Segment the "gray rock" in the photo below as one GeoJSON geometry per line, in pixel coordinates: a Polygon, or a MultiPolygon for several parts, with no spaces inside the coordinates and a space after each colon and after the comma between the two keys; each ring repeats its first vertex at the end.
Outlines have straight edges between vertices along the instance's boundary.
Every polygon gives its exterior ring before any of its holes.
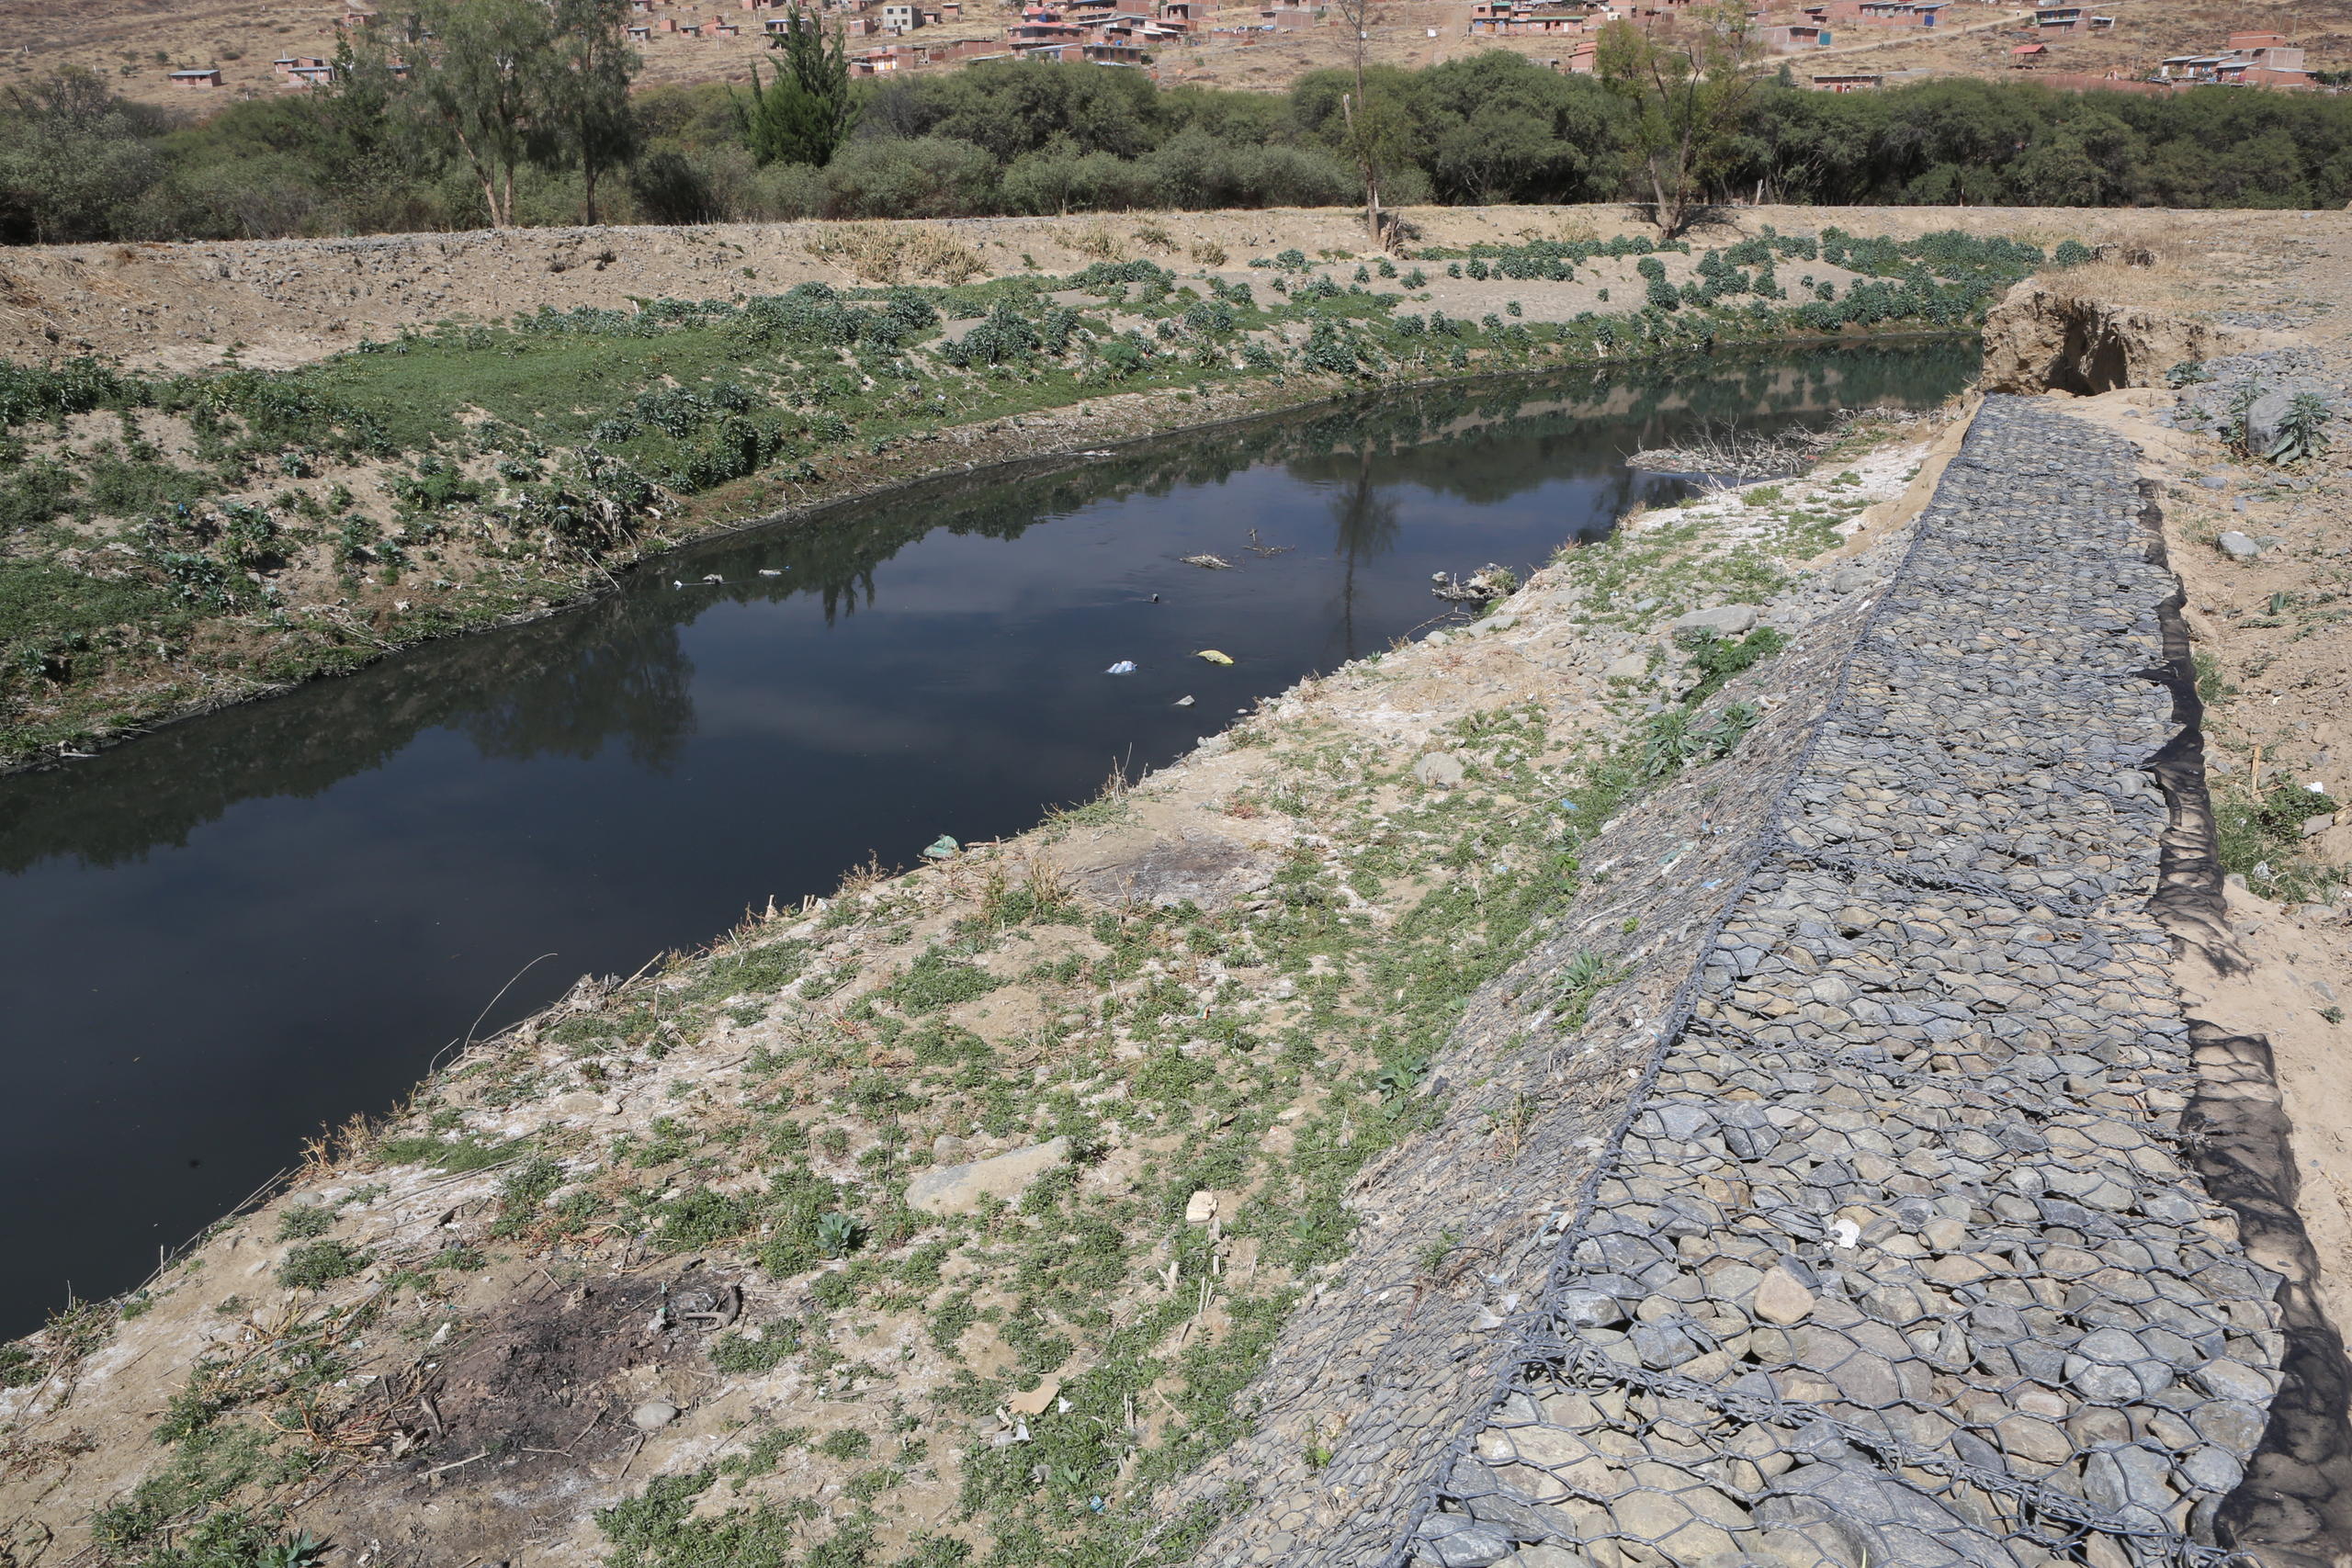
{"type": "Polygon", "coordinates": [[[1704,1135],[1714,1121],[1713,1113],[1703,1107],[1686,1104],[1668,1104],[1658,1108],[1657,1113],[1665,1136],[1679,1142],[1691,1142],[1704,1135]]]}
{"type": "Polygon", "coordinates": [[[2216,546],[2223,554],[2234,559],[2245,560],[2256,558],[2263,553],[2263,546],[2245,534],[2235,529],[2221,532],[2216,540],[2216,546]]]}
{"type": "Polygon", "coordinates": [[[2180,1467],[2182,1476],[2198,1488],[2215,1494],[2226,1494],[2234,1489],[2244,1475],[2244,1466],[2234,1455],[2218,1447],[2202,1445],[2187,1455],[2180,1467]]]}
{"type": "Polygon", "coordinates": [[[1677,617],[1669,625],[1669,631],[1676,633],[1693,630],[1712,630],[1724,637],[1740,636],[1753,628],[1758,622],[1758,608],[1749,604],[1731,604],[1690,612],[1677,617]]]}
{"type": "Polygon", "coordinates": [[[1757,1506],[1754,1517],[1760,1527],[1803,1535],[1839,1563],[1965,1564],[1970,1568],[2014,1568],[2013,1561],[1994,1538],[1975,1529],[1928,1495],[1855,1466],[1832,1462],[1802,1466],[1786,1473],[1757,1506]]]}
{"type": "Polygon", "coordinates": [[[1579,1328],[1609,1327],[1623,1321],[1625,1313],[1616,1300],[1601,1292],[1587,1289],[1570,1289],[1560,1293],[1553,1304],[1555,1313],[1562,1321],[1579,1328]]]}
{"type": "Polygon", "coordinates": [[[1037,1177],[1068,1162],[1069,1145],[1067,1137],[1057,1137],[1048,1142],[982,1160],[933,1169],[915,1176],[908,1186],[908,1206],[940,1216],[976,1211],[984,1196],[1010,1202],[1018,1199],[1037,1177]]]}
{"type": "Polygon", "coordinates": [[[2274,389],[2263,393],[2252,402],[2245,412],[2245,428],[2247,449],[2257,455],[2267,454],[2278,440],[2292,400],[2287,390],[2274,389]]]}
{"type": "Polygon", "coordinates": [[[1457,756],[1445,752],[1432,752],[1423,756],[1415,762],[1411,771],[1416,781],[1428,787],[1444,789],[1458,787],[1465,779],[1465,766],[1457,756]]]}
{"type": "Polygon", "coordinates": [[[1511,1555],[1512,1543],[1500,1533],[1475,1526],[1465,1526],[1435,1537],[1423,1539],[1418,1551],[1444,1568],[1488,1568],[1511,1555]]]}
{"type": "Polygon", "coordinates": [[[663,1400],[651,1400],[638,1404],[631,1412],[631,1424],[640,1431],[650,1433],[660,1431],[678,1419],[682,1413],[678,1406],[663,1400]]]}
{"type": "Polygon", "coordinates": [[[2237,1401],[2250,1404],[2267,1404],[2273,1393],[2270,1378],[2236,1360],[2218,1359],[2190,1371],[2189,1382],[2216,1398],[2237,1401]]]}

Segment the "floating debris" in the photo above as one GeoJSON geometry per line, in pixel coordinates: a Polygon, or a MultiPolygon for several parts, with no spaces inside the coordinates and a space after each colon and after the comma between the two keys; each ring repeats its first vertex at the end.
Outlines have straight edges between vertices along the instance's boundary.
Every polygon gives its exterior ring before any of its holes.
{"type": "Polygon", "coordinates": [[[1217,649],[1211,649],[1200,650],[1196,656],[1205,661],[1219,665],[1232,665],[1235,661],[1230,656],[1217,649]]]}
{"type": "Polygon", "coordinates": [[[1233,570],[1233,563],[1215,554],[1204,553],[1180,558],[1181,562],[1209,570],[1233,570]]]}
{"type": "Polygon", "coordinates": [[[1516,590],[1519,582],[1515,574],[1498,564],[1489,563],[1466,579],[1457,581],[1448,574],[1433,574],[1433,596],[1453,603],[1486,604],[1503,597],[1516,590]]]}

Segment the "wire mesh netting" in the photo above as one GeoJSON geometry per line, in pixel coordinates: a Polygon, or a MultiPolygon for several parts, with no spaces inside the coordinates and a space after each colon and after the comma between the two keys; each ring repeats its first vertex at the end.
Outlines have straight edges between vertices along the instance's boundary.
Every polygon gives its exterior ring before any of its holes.
{"type": "Polygon", "coordinates": [[[2170,576],[2148,558],[2132,448],[2038,400],[1988,398],[1881,593],[1821,615],[1777,665],[1767,716],[1736,754],[1633,807],[1586,848],[1586,884],[1549,942],[1473,1006],[1436,1072],[1460,1088],[1436,1127],[1363,1178],[1359,1249],[1296,1315],[1256,1385],[1258,1427],[1177,1494],[1181,1503],[1241,1498],[1199,1554],[1203,1562],[1630,1568],[2132,1565],[2213,1562],[2214,1517],[2262,1436],[2283,1352],[2271,1274],[2247,1259],[2231,1213],[2205,1194],[2182,1141],[2198,1068],[2149,900],[2168,812],[2146,764],[2180,728],[2158,682],[2170,576]],[[1569,1032],[1547,1006],[1573,964],[1600,953],[1622,976],[1569,1032]],[[1504,1148],[1489,1134],[1497,1108],[1532,1098],[1544,1108],[1504,1148]],[[1432,1240],[1461,1239],[1431,1269],[1432,1240]]]}

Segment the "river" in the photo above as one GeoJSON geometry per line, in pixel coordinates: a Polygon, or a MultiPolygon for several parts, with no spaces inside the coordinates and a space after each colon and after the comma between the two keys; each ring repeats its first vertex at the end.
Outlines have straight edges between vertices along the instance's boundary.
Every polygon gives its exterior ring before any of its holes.
{"type": "Polygon", "coordinates": [[[583,973],[628,973],[662,950],[705,943],[750,908],[826,892],[867,856],[907,864],[938,834],[982,840],[1033,826],[1047,806],[1088,798],[1113,770],[1159,767],[1263,697],[1432,621],[1431,573],[1537,565],[1566,538],[1600,536],[1634,502],[1674,498],[1689,481],[1626,469],[1622,457],[1704,418],[1766,426],[1845,406],[1932,404],[1974,371],[1974,345],[1939,342],[1715,358],[1665,371],[1570,375],[1379,395],[1069,460],[932,482],[694,547],[627,576],[616,594],[533,624],[424,648],[354,675],[175,726],[67,768],[0,781],[0,1337],[25,1333],[69,1298],[115,1294],[295,1158],[305,1134],[397,1102],[445,1047],[541,1007],[583,973]],[[1225,571],[1183,563],[1200,552],[1234,563],[1225,571]]]}

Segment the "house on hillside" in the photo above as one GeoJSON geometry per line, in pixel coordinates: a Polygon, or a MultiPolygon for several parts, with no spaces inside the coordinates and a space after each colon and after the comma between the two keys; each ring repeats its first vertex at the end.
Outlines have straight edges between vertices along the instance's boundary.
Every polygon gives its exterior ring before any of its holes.
{"type": "Polygon", "coordinates": [[[2092,13],[2081,6],[2044,6],[2036,7],[2034,20],[2035,29],[2043,34],[2105,31],[2111,30],[2114,25],[2113,17],[2092,13]]]}
{"type": "Polygon", "coordinates": [[[2033,42],[2014,46],[2009,50],[2010,63],[2013,68],[2027,69],[2041,64],[2050,54],[2047,46],[2039,42],[2033,42]]]}
{"type": "Polygon", "coordinates": [[[1539,6],[1532,0],[1474,0],[1467,29],[1474,35],[1511,36],[1536,36],[1551,34],[1574,34],[1586,30],[1584,16],[1546,6],[1539,6]]]}
{"type": "Polygon", "coordinates": [[[323,58],[305,56],[284,56],[272,62],[273,71],[282,85],[289,88],[324,86],[332,84],[334,73],[333,64],[323,58]]]}
{"type": "Polygon", "coordinates": [[[2315,84],[2304,64],[2304,51],[2276,33],[2245,32],[2230,35],[2231,49],[2218,54],[2170,57],[2159,63],[2155,81],[2182,84],[2221,84],[2294,89],[2310,87],[2315,84]]]}
{"type": "Polygon", "coordinates": [[[1759,37],[1763,48],[1770,53],[1792,53],[1831,46],[1833,34],[1815,22],[1778,24],[1762,28],[1759,37]]]}
{"type": "Polygon", "coordinates": [[[1835,93],[1843,93],[1879,88],[1883,84],[1883,74],[1871,73],[1841,73],[1812,75],[1808,80],[1815,90],[1835,93]]]}
{"type": "Polygon", "coordinates": [[[210,89],[224,85],[221,73],[218,67],[175,69],[168,73],[168,81],[175,86],[195,89],[210,89]]]}

